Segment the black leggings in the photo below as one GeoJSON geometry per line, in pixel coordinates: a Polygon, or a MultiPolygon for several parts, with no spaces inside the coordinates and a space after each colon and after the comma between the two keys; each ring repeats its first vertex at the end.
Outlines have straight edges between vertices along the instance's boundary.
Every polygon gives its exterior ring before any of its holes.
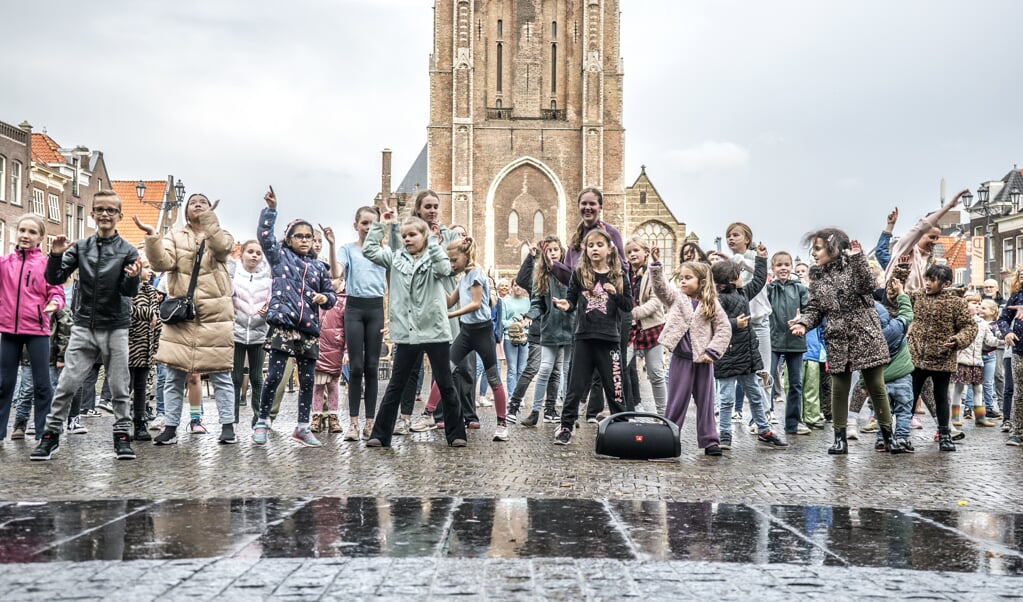
{"type": "MultiPolygon", "coordinates": [[[[261,397],[259,416],[260,422],[268,420],[273,404],[274,393],[282,380],[288,359],[292,357],[291,353],[274,349],[269,351],[268,371],[261,397]]],[[[315,368],[316,360],[309,358],[295,358],[299,381],[298,410],[298,425],[309,425],[315,377],[315,368]]]]}
{"type": "Polygon", "coordinates": [[[919,398],[924,388],[925,381],[930,378],[933,384],[936,418],[940,430],[949,428],[950,410],[948,396],[948,389],[952,372],[947,372],[927,370],[917,367],[912,374],[913,398],[919,398]]]}
{"type": "Polygon", "coordinates": [[[429,356],[433,373],[438,385],[441,396],[440,407],[444,407],[445,423],[445,436],[449,444],[456,439],[466,439],[466,432],[455,393],[450,368],[450,344],[446,342],[417,344],[397,344],[391,378],[388,384],[372,430],[371,438],[378,439],[385,448],[390,445],[402,398],[403,392],[416,377],[415,370],[422,365],[422,357],[424,353],[429,356]]]}
{"type": "Polygon", "coordinates": [[[360,404],[365,394],[365,416],[374,416],[378,395],[378,373],[381,348],[383,339],[384,317],[383,298],[370,298],[348,297],[344,317],[345,336],[349,359],[349,415],[353,417],[359,416],[360,404]]]}
{"type": "Polygon", "coordinates": [[[598,373],[612,414],[625,411],[624,386],[620,342],[589,339],[576,341],[574,347],[569,384],[561,418],[561,428],[573,429],[578,416],[580,401],[585,397],[591,386],[594,370],[598,373]]]}
{"type": "Polygon", "coordinates": [[[130,382],[129,386],[133,397],[133,403],[132,408],[134,425],[139,426],[144,425],[147,397],[147,384],[150,368],[148,367],[130,367],[129,372],[130,382]]]}
{"type": "Polygon", "coordinates": [[[234,350],[234,368],[232,372],[232,378],[235,394],[234,404],[235,412],[235,424],[237,424],[240,413],[240,404],[245,392],[242,386],[246,365],[248,366],[249,384],[252,390],[251,407],[254,415],[253,424],[260,407],[260,402],[263,384],[263,367],[265,359],[265,350],[262,342],[247,345],[235,341],[234,350]]]}
{"type": "Polygon", "coordinates": [[[496,342],[494,335],[492,323],[490,321],[477,324],[471,324],[461,323],[459,333],[452,344],[450,356],[453,370],[457,370],[467,356],[474,351],[479,355],[482,361],[487,381],[491,388],[495,390],[503,385],[501,381],[499,366],[496,354],[496,342]]]}

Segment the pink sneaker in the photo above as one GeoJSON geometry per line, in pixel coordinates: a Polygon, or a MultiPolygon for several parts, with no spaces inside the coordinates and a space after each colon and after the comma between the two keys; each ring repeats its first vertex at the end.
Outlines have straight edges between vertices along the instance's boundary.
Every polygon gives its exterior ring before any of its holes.
{"type": "Polygon", "coordinates": [[[914,415],[915,416],[912,416],[910,425],[911,429],[921,429],[924,427],[923,426],[919,419],[914,415]]]}

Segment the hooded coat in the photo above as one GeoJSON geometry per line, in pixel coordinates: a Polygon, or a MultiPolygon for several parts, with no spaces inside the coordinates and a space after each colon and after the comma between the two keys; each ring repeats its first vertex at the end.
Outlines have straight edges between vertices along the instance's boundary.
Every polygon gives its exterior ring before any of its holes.
{"type": "Polygon", "coordinates": [[[866,257],[861,252],[851,255],[844,255],[822,266],[816,266],[810,269],[810,300],[803,315],[795,321],[809,331],[825,320],[824,334],[829,372],[842,373],[885,365],[891,360],[871,293],[874,289],[874,277],[870,271],[866,257]]]}
{"type": "Polygon", "coordinates": [[[718,300],[726,315],[731,326],[731,340],[723,356],[715,363],[714,374],[716,378],[728,378],[755,373],[764,369],[762,358],[760,354],[757,336],[750,323],[743,328],[737,326],[736,318],[741,315],[750,316],[750,301],[759,294],[765,285],[767,270],[766,258],[756,257],[754,275],[750,281],[742,287],[738,288],[732,283],[718,285],[718,300]]]}
{"type": "Polygon", "coordinates": [[[163,325],[156,361],[176,369],[190,373],[208,374],[232,371],[233,365],[233,333],[234,313],[232,303],[232,283],[227,267],[227,261],[234,244],[233,236],[221,227],[214,211],[206,211],[198,216],[204,231],[198,232],[189,225],[171,232],[165,237],[155,234],[145,236],[145,251],[153,270],[164,273],[168,297],[185,297],[200,243],[206,241],[194,295],[196,314],[195,320],[163,325]]]}

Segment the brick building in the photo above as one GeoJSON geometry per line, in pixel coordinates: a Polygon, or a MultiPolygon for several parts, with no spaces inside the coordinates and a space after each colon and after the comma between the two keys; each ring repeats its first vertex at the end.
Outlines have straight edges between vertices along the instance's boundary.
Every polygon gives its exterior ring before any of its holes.
{"type": "Polygon", "coordinates": [[[145,185],[142,198],[138,197],[137,186],[139,180],[111,180],[110,188],[121,198],[124,218],[119,225],[119,233],[127,240],[136,245],[141,244],[145,235],[133,222],[132,217],[137,215],[144,224],[153,226],[165,235],[178,223],[180,205],[174,186],[174,177],[170,174],[166,180],[143,180],[145,185]]]}
{"type": "Polygon", "coordinates": [[[969,233],[972,237],[977,259],[972,267],[972,280],[977,284],[987,275],[1002,282],[1003,293],[1008,291],[1008,281],[1017,266],[1023,265],[1023,202],[1012,203],[1013,191],[1023,192],[1023,171],[1016,165],[1011,170],[1000,179],[988,181],[981,185],[988,187],[989,205],[991,216],[989,220],[984,216],[979,199],[975,197],[974,204],[969,214],[969,233]],[[985,239],[985,228],[990,225],[990,240],[985,239]]]}
{"type": "Polygon", "coordinates": [[[16,126],[0,121],[0,254],[7,254],[14,248],[13,235],[16,219],[25,212],[25,202],[30,195],[29,180],[29,171],[32,159],[31,136],[31,125],[26,123],[16,126]]]}
{"type": "Polygon", "coordinates": [[[47,242],[44,248],[49,249],[49,243],[58,235],[65,235],[70,240],[76,240],[92,234],[95,228],[90,214],[94,195],[100,190],[109,187],[109,179],[102,151],[91,151],[83,146],[68,148],[62,147],[46,133],[32,132],[31,137],[31,162],[28,195],[24,203],[25,212],[31,212],[43,217],[47,224],[47,242]]]}
{"type": "MultiPolygon", "coordinates": [[[[619,0],[436,0],[434,10],[434,50],[430,57],[430,115],[426,147],[395,193],[390,191],[390,153],[385,151],[383,181],[377,204],[388,200],[402,205],[427,186],[439,194],[444,222],[462,224],[483,242],[479,261],[502,276],[516,272],[527,243],[554,233],[566,242],[578,221],[575,207],[578,191],[591,185],[603,190],[605,220],[631,235],[624,176],[624,128],[622,122],[623,67],[619,52],[619,0]]],[[[685,235],[684,225],[678,223],[657,195],[650,195],[650,206],[637,209],[637,219],[645,216],[657,235],[674,235],[673,243],[685,235]],[[656,215],[666,232],[650,221],[656,215]]]]}
{"type": "Polygon", "coordinates": [[[633,235],[639,235],[645,238],[651,245],[659,248],[666,273],[671,273],[679,262],[678,255],[682,245],[689,241],[698,243],[699,239],[694,236],[687,237],[685,224],[679,221],[664,201],[646,173],[646,166],[642,165],[640,174],[632,185],[625,189],[624,221],[623,236],[626,240],[633,235]]]}

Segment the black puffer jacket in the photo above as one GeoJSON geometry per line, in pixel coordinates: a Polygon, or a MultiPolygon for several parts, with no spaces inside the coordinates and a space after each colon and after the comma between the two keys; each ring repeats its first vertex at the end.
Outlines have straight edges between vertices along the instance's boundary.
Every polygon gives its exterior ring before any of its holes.
{"type": "Polygon", "coordinates": [[[125,268],[140,259],[137,248],[116,234],[107,238],[100,238],[95,234],[72,244],[61,256],[50,253],[45,272],[45,280],[52,285],[63,285],[77,269],[79,278],[72,308],[75,325],[98,330],[128,329],[131,325],[130,310],[132,300],[138,292],[140,283],[139,275],[130,277],[125,274],[125,268]]]}
{"type": "Polygon", "coordinates": [[[749,324],[744,328],[737,328],[736,318],[741,315],[750,316],[750,300],[762,290],[766,283],[767,269],[766,258],[756,257],[753,277],[745,286],[738,288],[732,284],[718,285],[718,299],[728,318],[732,328],[731,341],[725,353],[714,365],[714,377],[719,378],[729,378],[747,374],[752,374],[764,369],[763,362],[759,352],[758,338],[749,324]]]}

